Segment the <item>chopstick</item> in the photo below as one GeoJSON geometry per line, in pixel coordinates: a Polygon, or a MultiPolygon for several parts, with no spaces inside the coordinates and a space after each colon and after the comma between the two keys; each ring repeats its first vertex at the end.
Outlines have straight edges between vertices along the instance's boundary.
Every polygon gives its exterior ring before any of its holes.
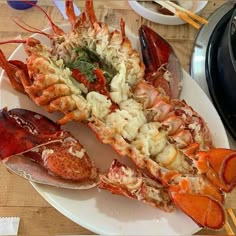
{"type": "MultiPolygon", "coordinates": [[[[228,215],[229,215],[234,226],[236,227],[236,217],[232,208],[228,208],[227,211],[228,215]]],[[[225,225],[225,229],[227,233],[227,235],[235,235],[235,234],[231,226],[230,225],[229,221],[226,221],[225,225]]]]}
{"type": "Polygon", "coordinates": [[[163,7],[167,9],[171,12],[173,13],[180,18],[191,25],[197,29],[199,29],[201,26],[201,24],[208,24],[208,22],[207,20],[192,12],[178,5],[173,2],[169,1],[157,1],[157,0],[153,2],[155,2],[163,7]]]}

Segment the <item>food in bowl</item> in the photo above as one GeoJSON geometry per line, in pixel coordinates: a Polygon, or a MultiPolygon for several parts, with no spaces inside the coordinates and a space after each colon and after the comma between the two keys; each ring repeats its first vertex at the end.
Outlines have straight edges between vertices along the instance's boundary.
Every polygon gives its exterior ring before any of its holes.
{"type": "MultiPolygon", "coordinates": [[[[177,16],[172,13],[166,13],[169,11],[165,10],[164,9],[164,13],[160,11],[160,7],[158,7],[158,4],[153,1],[141,1],[129,0],[129,4],[134,11],[138,14],[144,18],[153,22],[165,25],[176,25],[185,24],[186,22],[177,16]]],[[[180,1],[171,1],[175,3],[176,3],[182,7],[196,14],[198,14],[204,9],[208,2],[209,1],[202,0],[188,1],[182,0],[178,0],[180,1]]]]}

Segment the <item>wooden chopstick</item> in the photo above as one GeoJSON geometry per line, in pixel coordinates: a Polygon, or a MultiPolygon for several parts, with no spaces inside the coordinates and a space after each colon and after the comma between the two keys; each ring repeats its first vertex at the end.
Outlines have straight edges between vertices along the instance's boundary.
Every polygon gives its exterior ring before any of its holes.
{"type": "Polygon", "coordinates": [[[227,235],[235,235],[229,223],[227,222],[229,221],[226,221],[225,226],[224,226],[227,233],[227,235]]]}
{"type": "Polygon", "coordinates": [[[236,228],[236,217],[234,213],[232,208],[228,208],[227,211],[231,218],[233,223],[235,226],[236,228]]]}
{"type": "Polygon", "coordinates": [[[173,2],[169,1],[154,1],[157,3],[170,11],[180,18],[194,27],[198,29],[201,27],[201,24],[208,24],[208,22],[207,20],[192,12],[178,5],[173,2]]]}
{"type": "Polygon", "coordinates": [[[198,21],[203,24],[208,24],[208,21],[207,20],[192,12],[178,5],[173,2],[169,1],[166,1],[166,2],[174,7],[175,7],[176,10],[178,10],[182,11],[188,15],[192,18],[198,21]]]}
{"type": "MultiPolygon", "coordinates": [[[[227,212],[231,219],[235,227],[236,227],[236,217],[234,213],[232,208],[228,208],[227,211],[227,212]]],[[[228,220],[225,224],[225,229],[228,235],[235,235],[235,234],[232,229],[232,228],[229,223],[229,222],[228,220]]]]}
{"type": "Polygon", "coordinates": [[[188,15],[178,10],[177,10],[175,14],[180,18],[191,25],[197,29],[198,29],[202,26],[201,25],[195,22],[195,21],[188,17],[188,15]]]}

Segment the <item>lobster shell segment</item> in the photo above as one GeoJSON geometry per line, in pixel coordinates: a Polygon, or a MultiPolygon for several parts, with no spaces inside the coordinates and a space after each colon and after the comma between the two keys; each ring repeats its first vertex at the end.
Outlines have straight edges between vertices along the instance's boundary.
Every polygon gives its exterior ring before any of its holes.
{"type": "Polygon", "coordinates": [[[174,52],[173,48],[158,34],[146,25],[142,25],[139,30],[139,35],[141,47],[142,55],[145,66],[145,79],[153,84],[154,87],[160,87],[166,94],[172,98],[177,98],[179,97],[182,85],[181,83],[182,79],[182,70],[178,59],[174,52]]]}

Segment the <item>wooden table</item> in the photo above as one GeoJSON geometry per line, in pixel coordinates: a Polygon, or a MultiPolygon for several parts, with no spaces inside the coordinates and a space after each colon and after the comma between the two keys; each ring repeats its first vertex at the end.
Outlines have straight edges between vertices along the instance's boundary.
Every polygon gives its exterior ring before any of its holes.
{"type": "MultiPolygon", "coordinates": [[[[7,216],[19,216],[21,219],[19,231],[19,235],[31,235],[80,234],[93,234],[93,233],[74,223],[65,217],[46,202],[34,189],[31,184],[21,178],[9,173],[1,164],[0,167],[0,217],[7,216]]],[[[189,72],[190,56],[197,30],[187,24],[178,26],[166,26],[152,23],[136,14],[130,7],[127,1],[111,0],[95,0],[96,13],[98,18],[110,24],[118,26],[121,15],[124,19],[127,27],[135,33],[141,24],[146,24],[155,29],[174,47],[184,69],[189,72]]],[[[11,17],[16,15],[25,22],[39,29],[45,28],[49,26],[49,22],[45,17],[38,9],[34,8],[23,11],[18,11],[11,8],[4,1],[0,1],[0,41],[12,39],[18,36],[24,38],[30,35],[18,26],[12,21],[11,17]]],[[[60,24],[66,22],[58,11],[53,5],[51,1],[39,0],[38,3],[46,11],[56,24],[60,24]]],[[[211,0],[201,15],[206,18],[216,9],[223,4],[227,0],[211,0]]],[[[5,52],[6,56],[10,55],[17,45],[4,45],[0,48],[5,52]]],[[[235,208],[236,194],[235,192],[228,196],[228,203],[235,208]]],[[[225,231],[214,232],[207,230],[202,230],[198,234],[221,234],[225,231]]],[[[77,1],[78,6],[83,9],[84,5],[84,1],[77,1]]]]}

